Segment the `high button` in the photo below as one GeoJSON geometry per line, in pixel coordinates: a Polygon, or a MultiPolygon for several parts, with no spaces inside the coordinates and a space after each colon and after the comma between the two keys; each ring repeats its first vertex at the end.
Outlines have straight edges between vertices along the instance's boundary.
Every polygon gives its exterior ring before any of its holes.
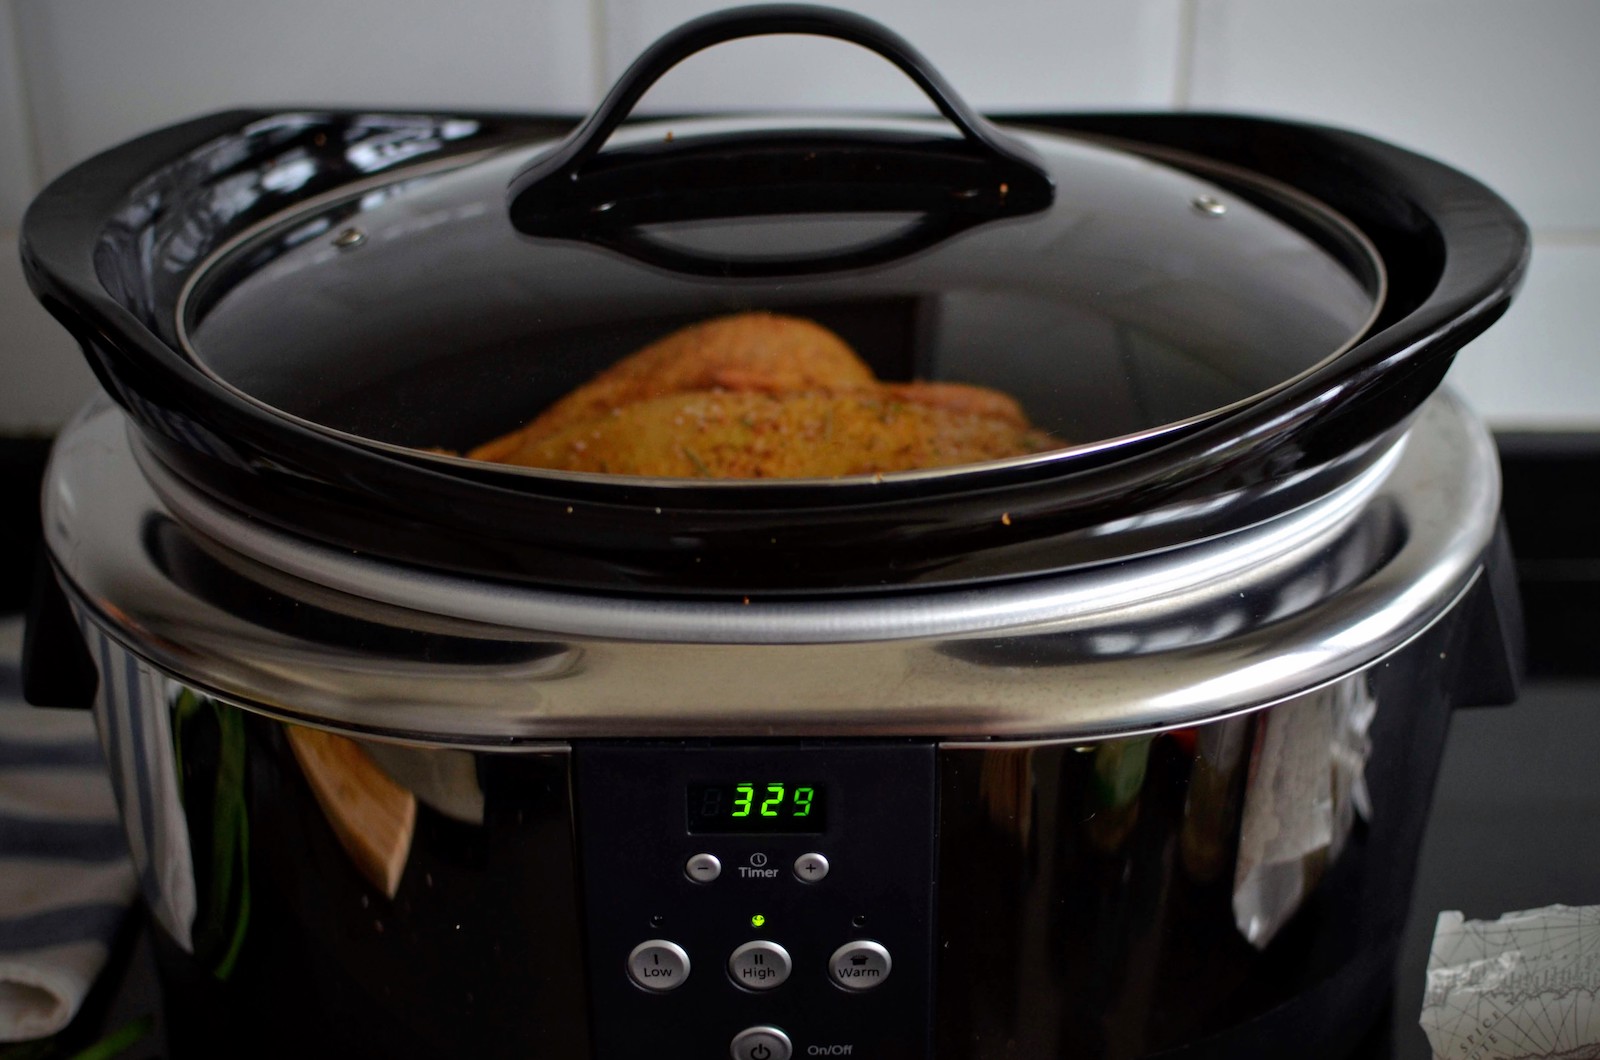
{"type": "Polygon", "coordinates": [[[774,942],[763,940],[756,940],[742,945],[735,949],[729,958],[728,965],[730,975],[739,986],[755,991],[769,990],[781,985],[789,977],[792,967],[791,957],[785,948],[774,942]]]}

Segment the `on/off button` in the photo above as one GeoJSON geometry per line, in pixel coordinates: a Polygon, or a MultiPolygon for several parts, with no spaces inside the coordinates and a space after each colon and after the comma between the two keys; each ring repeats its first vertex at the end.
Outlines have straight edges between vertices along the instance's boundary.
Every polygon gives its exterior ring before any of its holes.
{"type": "Polygon", "coordinates": [[[790,1060],[792,1053],[791,1039],[780,1029],[772,1026],[756,1026],[745,1029],[733,1038],[729,1052],[734,1060],[790,1060]]]}

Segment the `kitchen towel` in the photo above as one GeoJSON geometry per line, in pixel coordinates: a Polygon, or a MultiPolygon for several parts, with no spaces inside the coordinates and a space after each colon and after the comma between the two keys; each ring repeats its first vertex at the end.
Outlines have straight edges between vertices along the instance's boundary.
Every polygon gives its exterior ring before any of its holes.
{"type": "Polygon", "coordinates": [[[48,1037],[71,1022],[106,960],[111,942],[134,898],[136,882],[90,712],[46,710],[0,702],[0,1042],[48,1037]]]}
{"type": "Polygon", "coordinates": [[[1557,906],[1507,913],[1493,921],[1467,920],[1460,911],[1444,911],[1438,915],[1427,971],[1427,987],[1420,1022],[1437,1058],[1473,1060],[1592,1060],[1600,1057],[1600,906],[1557,906]]]}

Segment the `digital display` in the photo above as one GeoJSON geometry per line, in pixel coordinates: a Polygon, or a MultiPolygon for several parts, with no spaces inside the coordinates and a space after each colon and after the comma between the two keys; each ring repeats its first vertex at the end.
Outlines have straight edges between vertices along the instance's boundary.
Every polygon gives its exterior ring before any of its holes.
{"type": "Polygon", "coordinates": [[[728,783],[690,784],[687,789],[687,826],[690,833],[723,834],[795,834],[820,833],[825,830],[826,808],[824,789],[813,783],[758,779],[728,783]]]}

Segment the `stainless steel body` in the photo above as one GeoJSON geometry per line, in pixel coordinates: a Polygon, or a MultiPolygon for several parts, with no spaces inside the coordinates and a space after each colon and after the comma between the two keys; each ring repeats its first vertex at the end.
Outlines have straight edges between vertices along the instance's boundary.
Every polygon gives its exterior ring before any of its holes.
{"type": "MultiPolygon", "coordinates": [[[[192,1015],[175,1033],[192,1053],[617,1056],[617,1036],[651,1035],[659,1056],[718,1056],[751,1027],[781,1026],[800,1054],[849,1044],[857,1055],[967,1057],[1335,1054],[1352,1010],[1383,995],[1449,711],[1470,669],[1499,494],[1493,451],[1484,429],[1445,391],[1357,481],[1275,521],[1119,564],[980,589],[833,602],[649,602],[506,587],[338,553],[243,521],[167,477],[108,406],[90,410],[62,437],[46,488],[45,533],[102,675],[97,710],[175,1006],[192,1015]],[[667,834],[636,848],[595,827],[602,794],[584,765],[614,747],[645,747],[661,763],[701,754],[816,755],[910,744],[928,749],[928,857],[925,917],[882,904],[802,932],[800,910],[861,895],[888,866],[848,849],[842,824],[815,838],[667,834]],[[825,981],[841,943],[888,940],[894,967],[881,991],[929,992],[922,1022],[850,1022],[858,998],[825,981]],[[653,994],[628,983],[629,954],[656,939],[682,948],[691,970],[683,988],[653,994]],[[743,991],[724,969],[734,944],[777,942],[793,965],[773,991],[743,991]],[[814,891],[783,870],[769,891],[753,857],[785,866],[803,852],[824,855],[830,871],[814,891]],[[600,857],[624,855],[632,895],[601,900],[600,857]],[[710,885],[686,875],[699,853],[725,867],[710,885]],[[817,996],[844,1013],[810,1020],[792,1005],[817,996]]],[[[623,796],[646,804],[682,795],[642,781],[623,796]]]]}
{"type": "Polygon", "coordinates": [[[326,548],[243,519],[186,488],[130,439],[122,415],[101,407],[64,435],[45,500],[45,531],[62,575],[89,616],[154,664],[201,688],[265,713],[386,737],[471,746],[589,737],[914,735],[952,740],[1089,738],[1183,725],[1265,706],[1368,666],[1421,632],[1471,586],[1496,528],[1499,495],[1493,443],[1447,393],[1428,404],[1414,427],[1357,479],[1286,516],[1188,546],[1079,571],[981,588],[840,601],[671,601],[548,592],[429,571],[326,548]]]}

